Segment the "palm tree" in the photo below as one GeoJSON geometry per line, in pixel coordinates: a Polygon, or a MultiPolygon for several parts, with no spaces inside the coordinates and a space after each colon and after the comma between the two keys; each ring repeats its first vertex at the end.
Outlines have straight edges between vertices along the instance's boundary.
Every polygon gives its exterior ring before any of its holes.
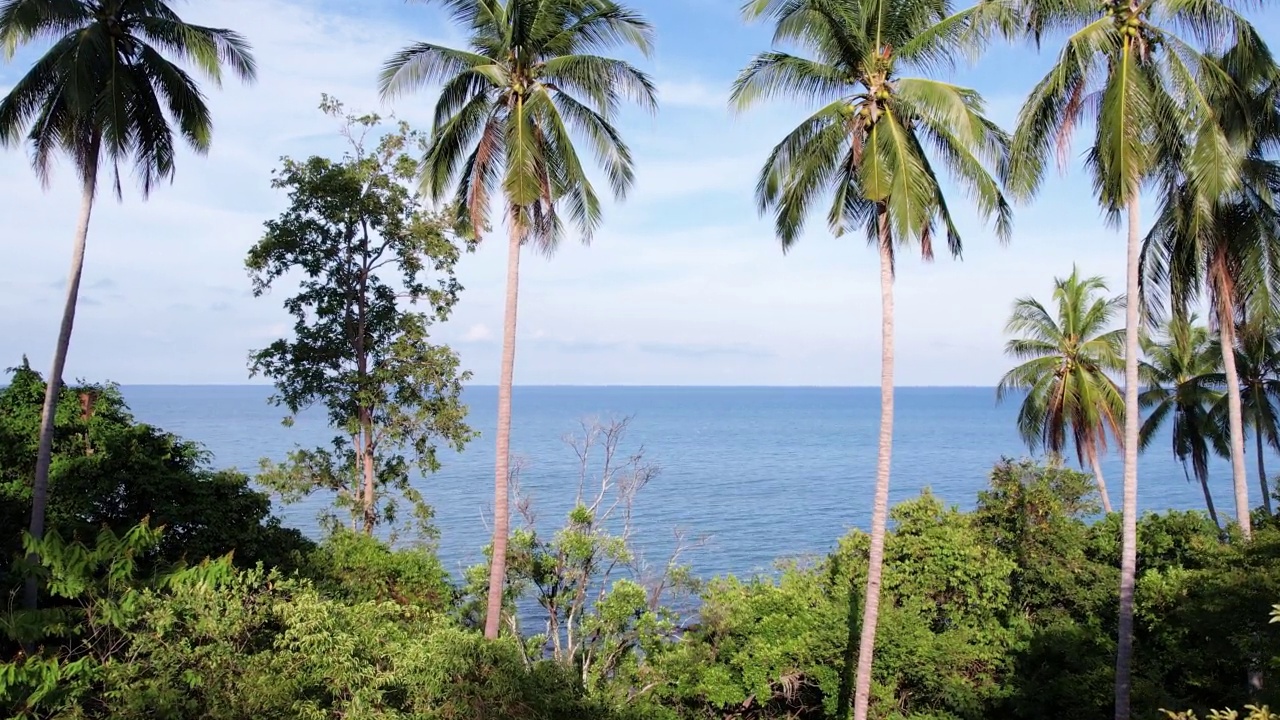
{"type": "Polygon", "coordinates": [[[468,49],[456,49],[425,42],[413,44],[390,57],[381,73],[380,90],[385,100],[434,82],[441,84],[432,137],[422,162],[422,190],[437,202],[452,190],[459,209],[459,222],[479,236],[488,228],[491,195],[501,190],[508,233],[506,295],[496,441],[494,531],[485,634],[495,639],[500,628],[509,523],[509,442],[521,247],[528,243],[549,256],[566,232],[565,218],[587,243],[602,221],[600,203],[574,142],[575,134],[588,144],[618,200],[624,197],[633,181],[633,158],[613,124],[621,99],[629,99],[649,110],[656,110],[656,90],[650,79],[630,63],[596,54],[624,46],[650,53],[652,29],[638,12],[610,0],[440,0],[454,22],[470,35],[468,49]]]}
{"type": "Polygon", "coordinates": [[[1172,448],[1174,455],[1182,465],[1188,481],[1194,476],[1201,486],[1208,511],[1215,524],[1221,526],[1208,484],[1208,465],[1210,450],[1222,447],[1225,443],[1212,416],[1212,409],[1225,396],[1216,389],[1215,375],[1220,373],[1220,353],[1211,339],[1208,328],[1197,325],[1195,316],[1175,315],[1162,326],[1157,336],[1144,335],[1142,346],[1145,359],[1140,366],[1140,377],[1145,389],[1140,395],[1140,406],[1149,412],[1140,429],[1140,449],[1145,451],[1164,424],[1172,419],[1172,448]]]}
{"type": "Polygon", "coordinates": [[[1011,211],[990,168],[1004,170],[1008,137],[984,116],[982,98],[973,90],[929,79],[901,76],[903,70],[933,67],[981,45],[988,28],[1008,22],[1003,4],[985,4],[954,14],[949,3],[926,0],[752,0],[743,10],[748,19],[767,17],[775,22],[774,44],[792,43],[807,51],[808,57],[777,50],[758,54],[736,79],[731,100],[740,110],[769,97],[811,101],[821,106],[776,146],[763,167],[756,191],[761,212],[772,211],[777,235],[785,252],[800,238],[807,215],[826,200],[826,220],[834,236],[860,231],[879,253],[882,320],[881,418],[867,585],[863,604],[854,703],[855,720],[866,720],[879,605],[892,443],[893,401],[893,284],[896,254],[905,249],[932,258],[935,233],[945,233],[948,251],[959,256],[962,243],[934,164],[944,166],[983,216],[994,219],[998,236],[1009,238],[1011,211]]]}
{"type": "MultiPolygon", "coordinates": [[[[53,43],[0,102],[0,145],[15,146],[26,140],[32,147],[32,165],[43,184],[49,185],[54,154],[60,150],[69,156],[80,178],[82,199],[74,243],[66,297],[42,412],[29,534],[38,539],[43,535],[55,412],[75,314],[90,218],[96,196],[99,170],[105,163],[113,178],[116,197],[122,198],[120,166],[132,164],[145,198],[159,181],[173,178],[175,153],[174,125],[189,147],[202,154],[209,149],[212,127],[210,113],[198,84],[175,60],[191,65],[216,85],[221,82],[223,64],[247,81],[254,79],[255,67],[247,44],[236,32],[184,23],[165,0],[129,0],[115,3],[98,0],[5,0],[0,3],[0,40],[10,60],[19,46],[46,39],[53,43]]],[[[24,602],[33,609],[36,605],[36,581],[28,580],[24,602]]]]}
{"type": "Polygon", "coordinates": [[[1070,434],[1081,468],[1087,459],[1094,474],[1106,513],[1112,512],[1098,454],[1106,451],[1108,433],[1118,439],[1124,410],[1121,392],[1109,373],[1123,369],[1123,331],[1107,329],[1126,305],[1123,298],[1106,298],[1107,286],[1100,276],[1081,278],[1076,267],[1068,278],[1055,280],[1053,314],[1034,298],[1018,299],[1005,331],[1017,336],[1007,342],[1006,354],[1025,362],[1009,371],[997,386],[997,401],[1002,401],[1011,389],[1027,391],[1017,418],[1020,435],[1033,451],[1043,446],[1050,454],[1061,455],[1070,434]]]}
{"type": "Polygon", "coordinates": [[[1260,317],[1275,310],[1280,282],[1280,216],[1274,197],[1280,189],[1280,165],[1267,152],[1280,138],[1280,74],[1267,50],[1245,41],[1220,56],[1209,57],[1205,61],[1224,82],[1210,83],[1203,93],[1215,110],[1210,117],[1187,132],[1194,150],[1170,165],[1169,177],[1162,185],[1160,212],[1143,245],[1144,280],[1152,313],[1160,313],[1167,302],[1175,313],[1182,313],[1204,293],[1208,295],[1213,322],[1220,334],[1230,458],[1232,462],[1236,519],[1246,537],[1252,534],[1244,449],[1244,400],[1240,383],[1238,321],[1246,315],[1260,317]]]}
{"type": "Polygon", "coordinates": [[[1129,720],[1133,622],[1133,595],[1136,568],[1137,458],[1139,431],[1139,362],[1140,191],[1159,169],[1182,157],[1186,131],[1197,123],[1203,130],[1203,140],[1190,155],[1206,168],[1220,161],[1224,137],[1209,120],[1215,113],[1207,90],[1229,85],[1218,68],[1181,34],[1206,43],[1230,38],[1257,51],[1263,44],[1247,21],[1221,0],[1188,3],[1177,0],[1103,0],[1102,4],[1072,0],[1021,0],[1028,33],[1039,44],[1047,33],[1069,32],[1055,64],[1031,92],[1019,115],[1012,145],[1010,174],[1019,195],[1030,196],[1038,189],[1053,150],[1062,162],[1067,158],[1074,129],[1091,122],[1095,134],[1086,158],[1100,205],[1111,222],[1119,226],[1122,213],[1127,216],[1125,416],[1122,539],[1115,697],[1115,720],[1129,720]]]}
{"type": "MultiPolygon", "coordinates": [[[[1253,427],[1259,486],[1265,511],[1272,515],[1271,497],[1265,466],[1266,446],[1280,452],[1280,420],[1274,398],[1280,397],[1280,349],[1271,323],[1258,319],[1252,319],[1238,325],[1236,333],[1238,340],[1235,354],[1238,380],[1241,390],[1241,409],[1242,421],[1253,427]]],[[[1223,407],[1224,403],[1215,408],[1219,415],[1230,407],[1223,407]]]]}

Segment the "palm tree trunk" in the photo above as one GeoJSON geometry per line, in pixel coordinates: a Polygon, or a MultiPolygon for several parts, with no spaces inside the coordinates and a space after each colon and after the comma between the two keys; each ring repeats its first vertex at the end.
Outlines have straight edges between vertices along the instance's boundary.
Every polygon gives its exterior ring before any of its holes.
{"type": "MultiPolygon", "coordinates": [[[[46,391],[42,409],[37,458],[33,483],[33,497],[29,533],[35,540],[43,537],[48,498],[48,480],[51,463],[54,428],[63,372],[73,328],[84,261],[88,230],[96,192],[96,176],[84,179],[82,191],[82,202],[74,244],[64,309],[50,373],[46,380],[46,391]]],[[[24,588],[24,607],[35,610],[38,602],[38,589],[35,577],[27,577],[24,588]]],[[[91,152],[93,157],[89,167],[96,168],[96,147],[91,152]]],[[[33,562],[39,560],[34,555],[27,558],[33,562]]]]}
{"type": "Polygon", "coordinates": [[[518,219],[513,211],[509,219],[510,230],[507,271],[502,360],[499,384],[496,438],[494,527],[485,630],[485,638],[496,639],[500,628],[509,527],[509,509],[508,505],[511,404],[517,321],[520,249],[522,237],[518,219]]]}
{"type": "Polygon", "coordinates": [[[1114,713],[1115,720],[1128,720],[1130,716],[1131,670],[1133,643],[1134,590],[1136,574],[1137,455],[1139,440],[1139,316],[1140,222],[1139,196],[1136,192],[1128,201],[1125,360],[1125,418],[1123,448],[1122,542],[1114,713]]]}
{"type": "Polygon", "coordinates": [[[362,456],[364,487],[363,498],[364,533],[372,537],[376,518],[375,505],[375,472],[373,446],[373,432],[371,420],[366,416],[363,432],[364,434],[362,456]]]}
{"type": "Polygon", "coordinates": [[[878,457],[875,492],[872,513],[868,574],[864,600],[855,689],[854,720],[867,720],[874,649],[877,628],[885,536],[887,519],[892,443],[894,399],[893,369],[894,365],[893,258],[887,211],[882,205],[879,209],[879,228],[880,282],[882,306],[882,342],[881,409],[878,457]]]}
{"type": "Polygon", "coordinates": [[[1091,443],[1087,450],[1091,466],[1101,498],[1104,511],[1107,515],[1112,512],[1112,507],[1096,449],[1091,443]]]}
{"type": "Polygon", "coordinates": [[[857,658],[856,653],[859,646],[858,598],[855,577],[851,574],[847,610],[847,633],[837,697],[837,720],[849,720],[852,703],[853,689],[857,666],[857,658]]]}
{"type": "MultiPolygon", "coordinates": [[[[1207,476],[1199,479],[1200,484],[1204,495],[1208,513],[1215,525],[1221,530],[1221,525],[1207,480],[1207,476]]],[[[1191,479],[1184,461],[1183,468],[1187,480],[1189,483],[1191,479]]]]}
{"type": "MultiPolygon", "coordinates": [[[[1255,435],[1259,484],[1265,511],[1268,515],[1273,514],[1267,476],[1265,470],[1265,452],[1263,440],[1263,429],[1261,425],[1261,416],[1255,420],[1255,435]]],[[[1256,402],[1259,414],[1261,413],[1262,403],[1266,401],[1261,395],[1260,391],[1255,390],[1256,402]]]]}
{"type": "Polygon", "coordinates": [[[1235,354],[1235,331],[1234,318],[1230,308],[1230,298],[1224,294],[1225,284],[1221,275],[1226,270],[1218,269],[1216,273],[1218,279],[1217,310],[1224,369],[1228,392],[1228,410],[1230,443],[1235,501],[1236,519],[1246,540],[1251,537],[1251,522],[1244,454],[1242,399],[1235,354]]]}

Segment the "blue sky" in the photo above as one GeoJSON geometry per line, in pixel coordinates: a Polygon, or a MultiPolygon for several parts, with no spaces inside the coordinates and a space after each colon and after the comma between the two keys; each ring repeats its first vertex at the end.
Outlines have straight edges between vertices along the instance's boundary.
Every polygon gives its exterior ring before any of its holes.
{"type": "MultiPolygon", "coordinates": [[[[605,225],[590,248],[567,242],[552,260],[529,254],[523,262],[517,384],[678,384],[865,385],[879,382],[879,311],[876,257],[860,237],[831,238],[819,221],[786,257],[752,202],[755,175],[768,150],[809,108],[780,102],[735,115],[726,106],[727,87],[752,54],[768,47],[769,28],[742,23],[737,0],[640,0],[635,3],[657,27],[655,57],[637,60],[659,83],[662,107],[656,117],[630,110],[620,121],[638,163],[636,188],[625,203],[606,208],[605,225]]],[[[377,70],[388,55],[414,39],[461,42],[434,8],[392,0],[365,0],[359,3],[298,0],[205,0],[174,5],[190,21],[237,28],[252,42],[259,62],[258,84],[207,89],[217,128],[209,156],[181,155],[176,180],[144,202],[130,188],[121,204],[104,195],[93,218],[82,298],[66,376],[131,383],[247,383],[246,356],[287,331],[281,292],[255,300],[243,267],[244,254],[286,199],[270,187],[270,173],[281,155],[338,154],[342,146],[334,122],[316,109],[321,93],[333,94],[354,110],[377,110],[428,128],[433,92],[382,105],[374,89],[377,70]]],[[[966,251],[963,262],[900,260],[896,289],[897,377],[899,385],[991,385],[1005,370],[1002,327],[1015,296],[1047,294],[1054,276],[1069,273],[1072,263],[1122,289],[1124,254],[1121,236],[1105,226],[1090,196],[1088,180],[1075,163],[1049,179],[1039,200],[1016,211],[1014,240],[1005,248],[963,207],[960,211],[966,251]]],[[[0,240],[0,364],[16,364],[24,352],[41,371],[47,366],[56,330],[78,200],[73,174],[61,166],[49,191],[41,190],[21,150],[0,153],[0,186],[5,228],[0,240]]],[[[436,340],[454,345],[479,383],[493,383],[497,376],[505,249],[496,242],[465,258],[458,269],[465,291],[453,319],[436,330],[436,340]]],[[[996,47],[979,62],[946,77],[982,91],[994,119],[1010,127],[1022,97],[1051,60],[1021,45],[996,47]]],[[[0,70],[0,91],[11,85],[35,55],[26,51],[0,70]]],[[[1268,18],[1263,34],[1274,39],[1277,22],[1268,18]]]]}

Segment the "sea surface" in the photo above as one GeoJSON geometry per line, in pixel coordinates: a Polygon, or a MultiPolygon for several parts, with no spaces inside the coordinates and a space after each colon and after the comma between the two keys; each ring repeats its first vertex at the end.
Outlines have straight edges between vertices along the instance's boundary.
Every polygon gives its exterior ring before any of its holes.
{"type": "MultiPolygon", "coordinates": [[[[676,532],[701,543],[682,556],[700,575],[770,573],[778,559],[826,553],[849,528],[869,526],[878,433],[879,397],[878,388],[518,387],[514,390],[512,453],[523,459],[522,488],[532,499],[540,528],[553,529],[573,502],[578,489],[579,461],[564,436],[581,432],[583,420],[631,418],[620,452],[625,458],[639,452],[660,471],[635,498],[633,535],[647,562],[660,567],[676,543],[676,532]]],[[[897,392],[891,499],[895,503],[929,489],[949,504],[971,508],[993,465],[1002,458],[1027,455],[1015,429],[1016,401],[997,406],[993,388],[899,388],[897,392]]],[[[281,424],[283,410],[267,403],[272,390],[265,386],[124,386],[122,390],[137,419],[204,444],[217,467],[234,467],[253,475],[263,457],[281,460],[291,448],[327,445],[332,436],[321,411],[305,412],[291,428],[281,424]]],[[[471,426],[481,434],[461,453],[442,450],[440,472],[414,481],[436,512],[441,557],[453,574],[482,559],[492,501],[496,387],[474,386],[464,392],[471,426]]],[[[1155,441],[1139,462],[1139,507],[1144,511],[1203,508],[1203,496],[1172,457],[1167,436],[1155,441]]],[[[276,509],[286,524],[314,535],[317,515],[328,499],[318,497],[276,509]]],[[[1231,514],[1230,465],[1218,460],[1211,468],[1211,481],[1220,514],[1231,514]]],[[[1102,463],[1114,504],[1120,501],[1121,459],[1114,450],[1102,463]]],[[[1253,502],[1259,503],[1253,457],[1248,458],[1253,502]]],[[[1270,473],[1280,469],[1280,462],[1269,454],[1270,473]]]]}

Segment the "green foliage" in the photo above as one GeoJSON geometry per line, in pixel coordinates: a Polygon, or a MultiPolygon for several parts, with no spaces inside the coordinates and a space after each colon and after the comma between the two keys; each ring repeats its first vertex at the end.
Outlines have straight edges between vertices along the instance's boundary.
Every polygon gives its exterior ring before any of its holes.
{"type": "MultiPolygon", "coordinates": [[[[991,485],[971,514],[948,509],[928,493],[893,509],[893,529],[886,542],[884,594],[872,699],[872,715],[885,718],[1097,718],[1111,711],[1114,673],[1119,517],[1088,524],[1098,509],[1090,477],[1062,467],[1003,461],[992,473],[991,485]]],[[[697,625],[685,629],[678,642],[646,655],[654,674],[666,679],[654,689],[650,700],[687,718],[824,718],[841,716],[841,673],[857,640],[855,599],[865,578],[868,538],[855,531],[827,558],[815,564],[784,563],[778,578],[716,579],[706,587],[697,625]]],[[[1139,526],[1140,575],[1137,594],[1137,648],[1134,700],[1137,707],[1209,707],[1246,702],[1245,670],[1260,668],[1270,688],[1270,659],[1280,636],[1265,620],[1268,601],[1280,592],[1274,523],[1261,525],[1254,543],[1222,542],[1214,524],[1200,512],[1145,515],[1139,526]]]]}
{"type": "MultiPolygon", "coordinates": [[[[654,575],[637,562],[628,525],[629,500],[656,470],[640,456],[621,451],[618,424],[591,427],[578,439],[584,491],[559,530],[546,536],[531,521],[513,537],[509,562],[509,624],[537,623],[539,633],[487,641],[457,615],[474,600],[453,590],[429,548],[393,550],[360,532],[340,531],[300,558],[297,572],[233,566],[227,557],[186,567],[156,561],[166,533],[143,523],[120,534],[105,529],[90,542],[67,542],[56,532],[24,549],[38,551],[53,602],[37,612],[13,611],[0,616],[7,643],[0,669],[0,712],[24,718],[458,718],[569,718],[690,720],[843,717],[854,656],[870,539],[854,530],[827,556],[811,562],[787,561],[771,576],[714,579],[700,589],[698,613],[683,622],[663,594],[682,587],[688,575],[674,560],[654,575]]],[[[1018,720],[1050,716],[1070,720],[1103,717],[1112,704],[1120,521],[1114,514],[1090,525],[1098,510],[1090,476],[1061,467],[1006,461],[998,465],[972,513],[948,507],[929,492],[893,508],[886,546],[883,602],[871,709],[885,719],[1018,720]]],[[[1189,709],[1203,718],[1213,707],[1275,704],[1275,648],[1280,647],[1280,606],[1280,520],[1264,519],[1248,543],[1236,533],[1223,537],[1201,512],[1144,515],[1138,527],[1140,567],[1136,598],[1135,707],[1189,709]],[[1250,670],[1261,673],[1262,691],[1250,693],[1244,680],[1250,670]]],[[[484,591],[482,567],[466,593],[484,591]]]]}
{"type": "Polygon", "coordinates": [[[1144,334],[1141,344],[1145,357],[1140,366],[1140,375],[1145,387],[1139,397],[1140,407],[1150,410],[1140,430],[1141,448],[1145,450],[1165,422],[1172,421],[1172,450],[1190,480],[1193,474],[1204,490],[1208,511],[1216,524],[1218,519],[1208,488],[1208,462],[1211,448],[1224,456],[1228,456],[1227,440],[1220,424],[1211,415],[1212,408],[1226,398],[1214,376],[1221,373],[1221,348],[1212,343],[1208,328],[1196,325],[1194,316],[1174,316],[1162,325],[1157,335],[1144,334]]]}
{"type": "MultiPolygon", "coordinates": [[[[579,462],[578,491],[563,527],[548,535],[539,529],[532,499],[521,496],[518,465],[512,480],[524,524],[514,532],[508,546],[506,589],[507,623],[518,632],[525,621],[535,623],[534,632],[522,637],[528,659],[547,658],[574,672],[591,694],[608,698],[620,708],[648,693],[656,675],[644,658],[662,652],[677,628],[678,614],[666,604],[670,595],[695,589],[687,567],[678,562],[689,546],[678,532],[677,545],[665,565],[655,570],[643,564],[634,546],[632,520],[637,497],[660,470],[646,459],[643,449],[628,452],[624,445],[629,418],[604,422],[583,422],[580,434],[567,439],[579,462]],[[536,602],[537,611],[522,606],[522,599],[536,602]]],[[[488,588],[485,567],[475,567],[468,574],[467,617],[477,618],[488,588]]]]}
{"type": "MultiPolygon", "coordinates": [[[[76,641],[69,645],[51,644],[38,655],[0,665],[0,707],[23,718],[201,718],[235,720],[251,717],[468,720],[478,717],[542,719],[604,717],[603,708],[586,698],[579,683],[553,663],[526,663],[513,641],[490,642],[455,627],[432,608],[413,602],[331,597],[310,582],[261,569],[237,571],[224,561],[173,572],[148,582],[135,581],[133,556],[159,540],[157,531],[141,525],[121,539],[105,532],[94,548],[64,545],[52,537],[39,547],[56,593],[76,600],[80,609],[74,614],[40,611],[45,634],[57,631],[76,641]]],[[[376,541],[354,535],[350,542],[368,544],[376,541]]]]}
{"type": "MultiPolygon", "coordinates": [[[[1277,720],[1280,716],[1274,713],[1266,706],[1248,705],[1244,708],[1248,711],[1243,719],[1237,710],[1211,710],[1207,716],[1208,720],[1277,720]]],[[[1169,720],[1197,720],[1197,715],[1192,711],[1173,712],[1166,710],[1162,710],[1169,720]]]]}
{"type": "Polygon", "coordinates": [[[766,18],[775,22],[774,44],[791,43],[801,46],[807,57],[776,50],[757,55],[735,81],[731,102],[741,109],[771,97],[817,103],[820,107],[775,147],[761,172],[756,192],[759,209],[771,211],[784,250],[800,237],[807,216],[829,197],[825,218],[835,236],[858,231],[893,255],[898,247],[914,247],[927,259],[932,257],[934,234],[944,234],[949,252],[958,257],[962,241],[936,168],[947,170],[981,217],[993,220],[997,234],[1006,240],[1011,232],[1011,210],[997,182],[1007,164],[1008,136],[985,116],[985,104],[977,91],[926,78],[902,76],[906,71],[928,71],[982,44],[992,31],[1011,26],[1010,4],[983,2],[955,13],[950,3],[900,0],[889,13],[873,0],[753,0],[743,5],[748,19],[766,18]]]}
{"type": "MultiPolygon", "coordinates": [[[[134,420],[115,385],[78,384],[63,386],[56,412],[47,527],[67,538],[91,539],[104,527],[122,534],[146,518],[167,529],[154,551],[155,560],[173,562],[184,558],[192,562],[233,552],[237,563],[248,566],[260,561],[273,565],[289,565],[312,545],[295,530],[285,529],[270,514],[270,498],[250,488],[248,478],[239,472],[211,470],[208,455],[199,445],[134,420]]],[[[6,558],[19,554],[21,540],[17,529],[25,527],[31,504],[31,485],[35,467],[40,415],[46,383],[26,363],[12,370],[8,385],[0,390],[0,527],[12,529],[0,537],[0,549],[6,558]]]]}
{"type": "Polygon", "coordinates": [[[656,89],[649,77],[628,62],[607,56],[613,49],[628,48],[648,54],[652,47],[652,28],[637,11],[612,0],[546,0],[542,2],[489,3],[482,0],[452,0],[444,5],[456,27],[469,35],[465,50],[424,42],[414,43],[387,59],[378,83],[385,100],[436,82],[441,84],[430,145],[421,162],[422,190],[437,201],[453,192],[459,221],[468,224],[477,237],[490,227],[491,198],[501,191],[505,215],[518,242],[527,242],[550,254],[557,247],[568,220],[587,242],[601,222],[601,205],[580,153],[581,141],[589,147],[616,198],[623,198],[634,180],[633,157],[614,124],[622,100],[630,100],[649,110],[656,110],[656,89]]]}
{"type": "Polygon", "coordinates": [[[1096,457],[1107,450],[1108,434],[1118,439],[1124,416],[1124,403],[1118,386],[1109,374],[1123,369],[1123,331],[1109,329],[1124,306],[1124,299],[1104,297],[1108,287],[1100,276],[1083,278],[1075,267],[1069,277],[1055,279],[1053,297],[1055,306],[1052,312],[1032,297],[1018,299],[1005,331],[1013,336],[1006,345],[1006,354],[1024,362],[1004,375],[997,388],[998,402],[1011,390],[1026,390],[1018,416],[1018,431],[1031,450],[1043,448],[1053,455],[1062,455],[1070,436],[1081,466],[1088,460],[1096,468],[1096,457]]]}
{"type": "Polygon", "coordinates": [[[353,527],[361,519],[368,534],[378,522],[395,522],[400,498],[425,528],[431,512],[409,481],[412,469],[431,474],[437,470],[436,442],[460,451],[473,434],[465,423],[466,409],[458,397],[470,373],[460,372],[457,355],[446,346],[431,344],[429,331],[433,323],[448,319],[461,288],[453,273],[460,251],[443,219],[425,209],[410,185],[418,166],[409,154],[425,140],[402,121],[370,149],[365,139],[382,121],[377,115],[344,116],[341,104],[327,97],[321,106],[327,115],[344,118],[343,133],[352,147],[339,162],[316,156],[300,162],[285,158],[272,186],[289,192],[290,206],[280,217],[267,223],[264,236],[249,252],[246,262],[258,297],[289,272],[305,273],[298,293],[283,303],[295,320],[292,338],[281,339],[252,355],[250,372],[272,378],[278,391],[272,401],[289,409],[288,424],[298,412],[317,403],[324,406],[335,433],[331,449],[297,449],[284,464],[264,461],[259,481],[293,501],[316,490],[335,491],[338,505],[350,511],[353,527]]]}
{"type": "Polygon", "coordinates": [[[64,0],[53,5],[44,0],[7,0],[0,4],[0,43],[8,60],[21,47],[36,41],[52,41],[52,45],[11,88],[0,103],[0,147],[18,144],[25,135],[32,148],[32,164],[43,181],[49,181],[53,152],[66,152],[87,187],[93,188],[102,161],[110,168],[117,195],[121,192],[121,164],[132,163],[144,196],[160,181],[173,177],[175,156],[174,125],[187,145],[200,154],[208,150],[212,133],[211,115],[197,81],[166,54],[193,67],[215,84],[220,84],[224,65],[246,81],[255,78],[255,64],[246,41],[235,31],[184,23],[165,1],[104,4],[95,0],[64,0]]]}
{"type": "Polygon", "coordinates": [[[444,612],[454,606],[455,592],[444,569],[435,553],[429,547],[413,547],[393,549],[372,537],[339,528],[327,537],[306,559],[301,570],[325,596],[348,602],[391,602],[444,612]]]}
{"type": "Polygon", "coordinates": [[[80,542],[66,542],[54,531],[39,540],[24,536],[24,549],[39,556],[48,594],[64,603],[36,610],[12,610],[1,617],[4,638],[13,649],[13,659],[0,664],[0,708],[8,707],[7,716],[26,718],[77,716],[75,712],[98,701],[104,694],[101,682],[114,656],[136,633],[134,621],[146,603],[149,591],[187,584],[210,585],[235,573],[226,558],[189,568],[173,567],[147,575],[139,572],[140,560],[156,551],[162,532],[143,522],[120,536],[104,528],[91,546],[80,542]]]}

